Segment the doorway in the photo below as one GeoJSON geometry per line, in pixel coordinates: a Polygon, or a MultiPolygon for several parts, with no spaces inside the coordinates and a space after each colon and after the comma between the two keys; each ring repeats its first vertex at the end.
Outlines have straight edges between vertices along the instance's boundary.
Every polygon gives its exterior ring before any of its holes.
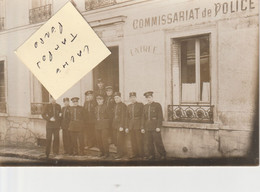
{"type": "Polygon", "coordinates": [[[108,48],[111,52],[111,54],[97,66],[93,69],[93,81],[94,85],[93,86],[95,91],[97,88],[97,79],[101,78],[105,84],[105,86],[109,86],[108,85],[113,87],[114,91],[119,91],[119,50],[118,46],[114,46],[112,47],[108,47],[108,48]]]}

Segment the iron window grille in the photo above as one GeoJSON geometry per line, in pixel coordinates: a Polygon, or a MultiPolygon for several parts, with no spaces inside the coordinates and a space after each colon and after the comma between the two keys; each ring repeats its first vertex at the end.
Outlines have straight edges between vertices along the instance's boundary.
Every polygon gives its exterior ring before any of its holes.
{"type": "Polygon", "coordinates": [[[52,13],[52,5],[50,4],[47,5],[35,8],[29,10],[29,18],[30,24],[32,24],[46,21],[51,17],[52,13]]]}
{"type": "Polygon", "coordinates": [[[214,123],[213,118],[213,112],[214,106],[212,105],[168,105],[168,121],[173,122],[188,122],[207,123],[214,123]]]}
{"type": "Polygon", "coordinates": [[[85,3],[85,8],[88,12],[88,10],[92,10],[100,8],[107,7],[113,5],[115,5],[117,3],[116,0],[86,0],[85,3]]]}

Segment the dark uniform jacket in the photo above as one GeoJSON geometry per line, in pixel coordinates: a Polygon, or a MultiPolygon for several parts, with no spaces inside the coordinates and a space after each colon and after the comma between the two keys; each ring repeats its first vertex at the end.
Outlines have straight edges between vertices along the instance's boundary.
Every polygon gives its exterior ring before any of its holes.
{"type": "Polygon", "coordinates": [[[114,115],[114,111],[115,103],[113,96],[107,96],[105,100],[105,104],[107,107],[107,108],[109,115],[109,119],[111,119],[112,120],[114,115]]]}
{"type": "Polygon", "coordinates": [[[135,104],[129,104],[127,108],[127,126],[131,131],[131,129],[135,129],[136,130],[141,129],[141,123],[143,111],[143,104],[138,102],[133,103],[135,104]]]}
{"type": "Polygon", "coordinates": [[[144,107],[142,121],[142,127],[146,129],[147,130],[155,130],[157,128],[161,128],[162,126],[163,117],[161,104],[156,102],[152,102],[151,104],[146,104],[144,107]]]}
{"type": "Polygon", "coordinates": [[[120,127],[125,128],[126,128],[127,118],[127,107],[124,103],[120,102],[115,105],[114,111],[113,124],[113,128],[115,129],[119,129],[120,127]]]}
{"type": "Polygon", "coordinates": [[[95,111],[96,103],[93,99],[92,101],[85,101],[84,106],[84,122],[88,124],[89,123],[94,123],[95,121],[95,111]]]}
{"type": "Polygon", "coordinates": [[[61,111],[61,107],[60,105],[56,103],[57,104],[52,104],[51,103],[47,104],[44,108],[42,113],[42,117],[47,121],[46,126],[46,128],[60,128],[60,125],[61,121],[60,123],[61,118],[60,115],[61,111]],[[55,121],[50,121],[51,117],[54,117],[55,119],[55,121]]]}
{"type": "Polygon", "coordinates": [[[63,129],[67,129],[69,128],[70,118],[70,106],[68,106],[64,107],[66,106],[62,107],[61,112],[62,112],[61,123],[61,128],[63,129]]]}
{"type": "Polygon", "coordinates": [[[79,106],[73,106],[71,107],[70,108],[70,118],[69,131],[81,131],[83,126],[84,114],[83,107],[79,106]]]}
{"type": "Polygon", "coordinates": [[[94,93],[95,93],[95,97],[100,94],[104,96],[105,97],[106,96],[106,92],[104,88],[102,89],[98,89],[100,88],[96,89],[94,93]]]}
{"type": "Polygon", "coordinates": [[[109,114],[107,108],[105,104],[101,105],[97,105],[95,108],[95,127],[97,130],[104,129],[108,129],[109,127],[109,114]]]}

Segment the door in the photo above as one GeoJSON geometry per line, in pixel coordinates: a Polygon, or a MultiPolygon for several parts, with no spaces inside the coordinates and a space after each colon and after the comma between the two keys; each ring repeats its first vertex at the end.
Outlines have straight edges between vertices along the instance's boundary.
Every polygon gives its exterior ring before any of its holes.
{"type": "Polygon", "coordinates": [[[103,61],[97,66],[93,69],[93,81],[94,85],[93,86],[95,91],[97,88],[97,79],[101,78],[105,84],[105,86],[109,86],[108,85],[113,87],[114,91],[119,91],[119,52],[118,46],[113,46],[115,47],[109,47],[109,49],[111,52],[111,54],[103,61]]]}

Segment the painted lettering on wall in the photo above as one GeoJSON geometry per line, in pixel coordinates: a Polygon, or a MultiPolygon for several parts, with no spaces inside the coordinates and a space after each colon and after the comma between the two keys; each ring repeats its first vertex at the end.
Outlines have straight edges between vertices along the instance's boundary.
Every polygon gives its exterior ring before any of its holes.
{"type": "Polygon", "coordinates": [[[131,56],[133,56],[146,53],[155,54],[157,48],[156,46],[146,45],[142,45],[135,48],[131,49],[130,48],[130,52],[131,56]]]}
{"type": "Polygon", "coordinates": [[[211,8],[205,8],[197,7],[187,10],[183,10],[165,14],[143,18],[133,20],[132,25],[133,29],[138,29],[147,28],[151,27],[156,26],[168,25],[180,22],[195,20],[206,18],[218,17],[218,16],[235,13],[238,12],[243,12],[251,10],[256,8],[256,7],[253,0],[233,0],[231,1],[224,2],[218,3],[214,3],[211,8]]]}

